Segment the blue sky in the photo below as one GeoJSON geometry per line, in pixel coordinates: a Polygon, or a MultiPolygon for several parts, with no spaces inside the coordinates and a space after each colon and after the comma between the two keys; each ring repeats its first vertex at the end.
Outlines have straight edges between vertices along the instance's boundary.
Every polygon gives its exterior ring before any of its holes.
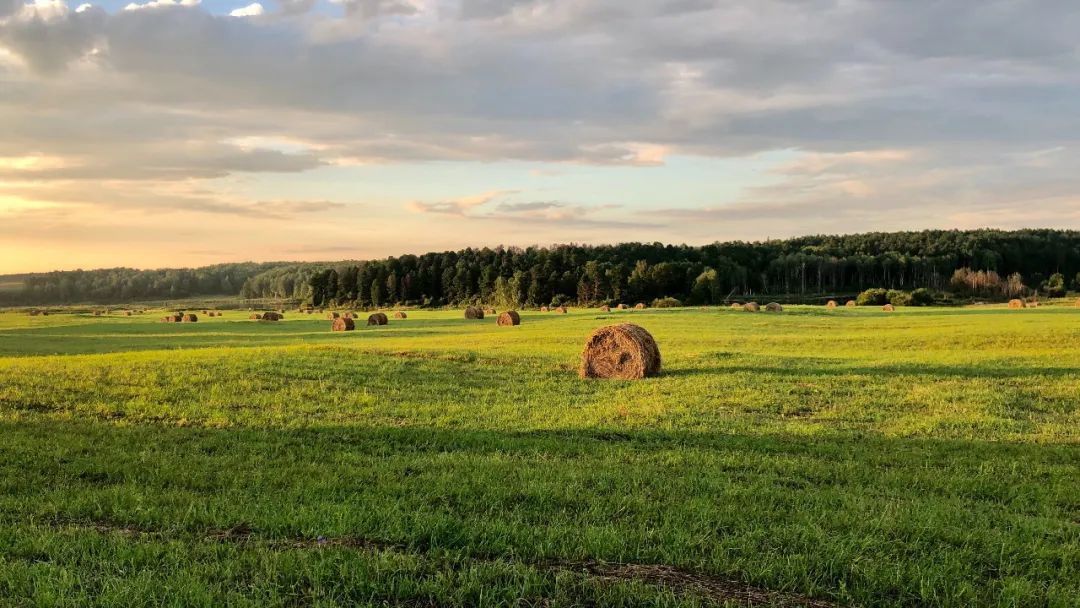
{"type": "Polygon", "coordinates": [[[641,240],[691,243],[875,230],[1034,226],[1080,228],[1076,142],[1080,127],[1080,11],[1074,1],[766,0],[750,3],[703,0],[287,0],[276,1],[150,0],[91,2],[0,0],[0,240],[0,273],[109,265],[184,266],[239,260],[366,258],[469,246],[641,240]]]}

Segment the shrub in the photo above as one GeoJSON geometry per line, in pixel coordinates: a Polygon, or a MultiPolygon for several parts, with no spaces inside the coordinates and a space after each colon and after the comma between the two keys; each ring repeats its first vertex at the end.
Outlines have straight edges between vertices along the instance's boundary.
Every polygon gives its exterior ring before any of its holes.
{"type": "Polygon", "coordinates": [[[910,298],[910,305],[915,306],[929,306],[934,304],[935,300],[935,295],[928,289],[924,288],[920,288],[912,291],[910,298]]]}
{"type": "Polygon", "coordinates": [[[670,297],[661,298],[655,299],[651,305],[655,308],[665,308],[682,307],[683,303],[678,299],[670,297]]]}
{"type": "Polygon", "coordinates": [[[879,305],[883,305],[888,302],[888,294],[887,290],[879,288],[872,288],[864,291],[857,296],[856,303],[861,306],[879,305]]]}
{"type": "Polygon", "coordinates": [[[889,290],[887,293],[887,301],[894,306],[907,306],[911,304],[911,295],[907,292],[899,290],[889,290]]]}

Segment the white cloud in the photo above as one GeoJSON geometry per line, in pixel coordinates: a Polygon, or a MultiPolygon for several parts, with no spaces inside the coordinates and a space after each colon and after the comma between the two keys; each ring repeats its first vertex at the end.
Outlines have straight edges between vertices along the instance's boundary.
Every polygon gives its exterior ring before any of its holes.
{"type": "Polygon", "coordinates": [[[194,7],[199,5],[202,0],[151,0],[142,4],[132,2],[124,7],[124,11],[130,11],[146,9],[151,9],[171,7],[194,7]]]}
{"type": "Polygon", "coordinates": [[[89,3],[84,3],[79,5],[76,9],[75,13],[82,13],[93,8],[93,5],[89,3]]]}
{"type": "Polygon", "coordinates": [[[264,8],[259,2],[254,2],[242,8],[235,9],[228,14],[233,17],[240,17],[259,16],[264,14],[264,8]]]}

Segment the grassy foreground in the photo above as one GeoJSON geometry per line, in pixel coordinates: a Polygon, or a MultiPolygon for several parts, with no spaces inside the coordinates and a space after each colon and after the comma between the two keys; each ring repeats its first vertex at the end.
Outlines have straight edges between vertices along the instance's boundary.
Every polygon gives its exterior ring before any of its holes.
{"type": "Polygon", "coordinates": [[[688,309],[556,314],[525,311],[519,328],[461,319],[461,313],[416,311],[386,326],[333,335],[325,319],[293,313],[277,325],[253,322],[237,311],[193,324],[158,324],[156,317],[0,314],[0,605],[635,606],[763,605],[962,606],[1080,606],[1080,309],[835,310],[797,306],[781,314],[688,309]],[[653,333],[663,353],[664,375],[640,382],[580,381],[574,372],[583,340],[596,326],[630,319],[653,333]]]}

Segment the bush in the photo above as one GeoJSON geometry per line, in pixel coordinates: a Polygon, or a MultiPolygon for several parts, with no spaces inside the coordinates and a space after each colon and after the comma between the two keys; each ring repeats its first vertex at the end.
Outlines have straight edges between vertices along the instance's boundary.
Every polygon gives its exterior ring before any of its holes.
{"type": "Polygon", "coordinates": [[[888,302],[894,306],[910,306],[912,299],[911,295],[907,292],[899,290],[889,290],[886,295],[888,302]]]}
{"type": "Polygon", "coordinates": [[[910,305],[915,306],[929,306],[934,304],[935,300],[935,295],[928,289],[922,287],[911,292],[910,299],[910,305]]]}
{"type": "Polygon", "coordinates": [[[652,307],[657,308],[665,308],[682,307],[683,303],[678,299],[671,297],[657,298],[652,302],[652,307]]]}
{"type": "Polygon", "coordinates": [[[872,288],[864,291],[857,296],[856,303],[861,306],[883,305],[888,303],[888,294],[887,290],[879,288],[872,288]]]}

